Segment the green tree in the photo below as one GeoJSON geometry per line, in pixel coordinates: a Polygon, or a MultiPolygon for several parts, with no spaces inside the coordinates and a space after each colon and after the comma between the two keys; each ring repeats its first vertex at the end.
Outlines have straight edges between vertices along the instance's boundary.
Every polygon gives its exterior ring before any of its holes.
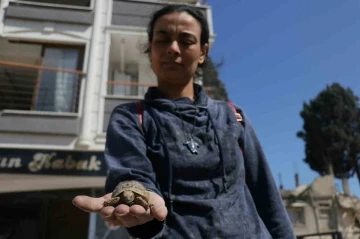
{"type": "Polygon", "coordinates": [[[222,65],[222,62],[218,64],[215,64],[211,58],[207,57],[202,68],[199,68],[197,72],[197,79],[198,81],[202,81],[203,86],[207,89],[208,94],[213,98],[219,100],[223,100],[228,101],[228,94],[227,92],[224,84],[219,78],[218,68],[222,65]]]}
{"type": "Polygon", "coordinates": [[[297,136],[305,142],[305,161],[311,169],[322,175],[332,174],[337,178],[342,179],[344,192],[349,194],[348,179],[356,173],[360,182],[359,160],[360,150],[360,118],[359,99],[350,88],[343,88],[339,83],[334,83],[328,86],[318,94],[316,98],[307,103],[303,103],[303,108],[300,114],[303,120],[303,130],[298,132],[297,136]]]}

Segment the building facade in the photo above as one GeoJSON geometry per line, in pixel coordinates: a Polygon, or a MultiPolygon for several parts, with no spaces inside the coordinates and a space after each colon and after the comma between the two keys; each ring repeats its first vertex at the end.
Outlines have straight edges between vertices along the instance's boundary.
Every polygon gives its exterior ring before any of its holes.
{"type": "Polygon", "coordinates": [[[345,194],[336,189],[334,185],[334,178],[331,176],[323,176],[315,179],[311,184],[307,185],[296,184],[296,189],[288,190],[281,189],[280,191],[289,216],[293,224],[294,230],[299,239],[360,239],[360,198],[345,194]]]}
{"type": "Polygon", "coordinates": [[[141,0],[1,0],[0,6],[0,198],[0,237],[12,234],[12,238],[78,238],[128,238],[125,232],[118,228],[108,228],[98,216],[82,212],[71,204],[71,199],[76,195],[83,194],[95,196],[102,195],[107,171],[103,155],[107,125],[111,111],[117,105],[125,102],[141,99],[149,86],[156,85],[156,80],[150,68],[149,62],[143,51],[147,38],[146,28],[151,13],[168,3],[185,3],[193,5],[200,9],[209,21],[212,44],[214,36],[211,7],[196,0],[169,1],[141,0]]]}

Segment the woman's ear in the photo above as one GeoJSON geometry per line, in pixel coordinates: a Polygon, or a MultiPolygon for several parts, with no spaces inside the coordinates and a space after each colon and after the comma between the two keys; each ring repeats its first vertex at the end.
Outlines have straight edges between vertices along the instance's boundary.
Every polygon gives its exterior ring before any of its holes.
{"type": "Polygon", "coordinates": [[[208,52],[208,48],[209,48],[208,44],[205,44],[202,48],[200,54],[199,62],[197,63],[202,64],[204,62],[208,52]]]}
{"type": "Polygon", "coordinates": [[[151,53],[151,51],[149,49],[147,53],[149,61],[152,62],[151,53]]]}
{"type": "Polygon", "coordinates": [[[149,42],[148,44],[146,44],[144,53],[146,53],[151,63],[151,50],[149,42]]]}

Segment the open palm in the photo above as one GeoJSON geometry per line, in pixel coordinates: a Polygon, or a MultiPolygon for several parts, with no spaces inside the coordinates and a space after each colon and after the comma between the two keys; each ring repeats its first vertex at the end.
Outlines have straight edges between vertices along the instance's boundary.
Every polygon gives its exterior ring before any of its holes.
{"type": "Polygon", "coordinates": [[[102,197],[96,198],[91,197],[82,195],[76,196],[72,201],[75,206],[82,210],[86,212],[90,212],[99,213],[106,222],[107,220],[110,224],[115,225],[127,227],[131,227],[143,224],[152,220],[155,218],[160,221],[163,221],[166,217],[168,212],[164,201],[162,197],[157,194],[153,192],[149,192],[150,196],[149,199],[149,203],[153,205],[150,210],[146,210],[142,207],[138,205],[134,205],[130,207],[124,204],[121,204],[116,207],[109,206],[105,207],[103,205],[104,201],[111,197],[111,193],[107,194],[102,197]]]}

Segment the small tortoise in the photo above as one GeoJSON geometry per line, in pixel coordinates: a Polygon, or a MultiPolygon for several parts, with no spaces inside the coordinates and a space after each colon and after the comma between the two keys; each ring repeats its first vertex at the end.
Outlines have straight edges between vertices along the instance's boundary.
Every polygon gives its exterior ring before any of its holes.
{"type": "Polygon", "coordinates": [[[134,204],[144,207],[145,210],[152,207],[152,205],[148,203],[149,199],[149,193],[144,186],[140,183],[136,181],[123,181],[125,182],[120,182],[114,190],[110,199],[109,199],[104,202],[104,206],[111,206],[115,207],[119,205],[120,204],[125,204],[129,206],[136,205],[134,204]]]}

